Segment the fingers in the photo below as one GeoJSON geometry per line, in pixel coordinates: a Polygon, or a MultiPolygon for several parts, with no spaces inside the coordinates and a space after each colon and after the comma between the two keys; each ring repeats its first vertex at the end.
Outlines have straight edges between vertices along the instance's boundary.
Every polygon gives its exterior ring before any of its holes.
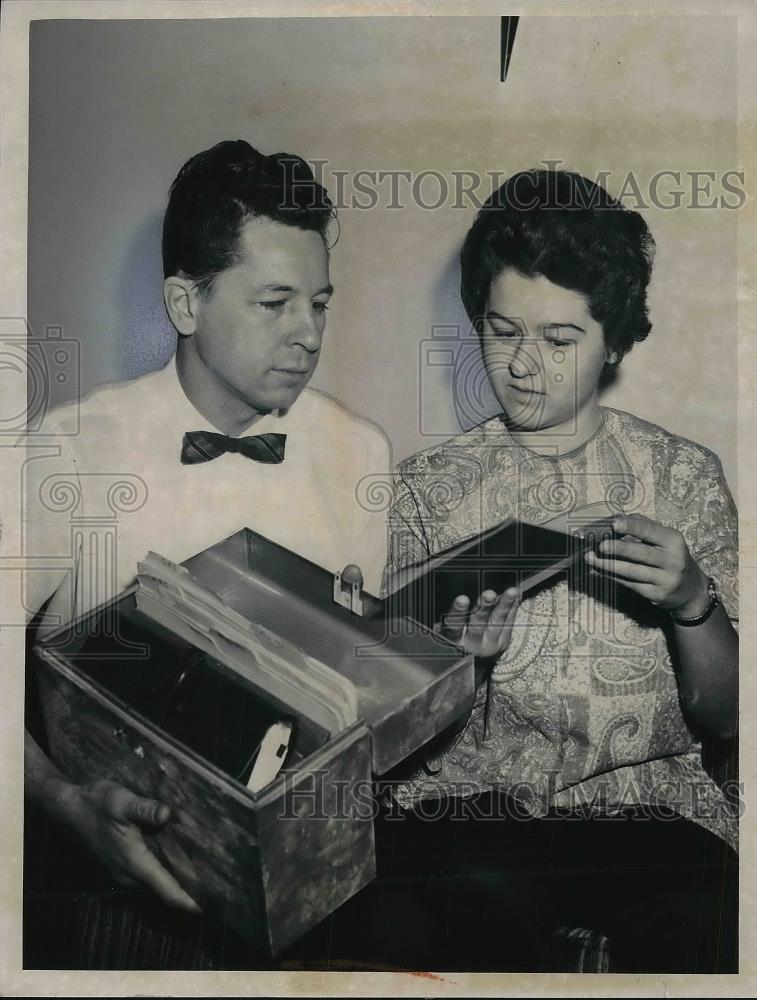
{"type": "Polygon", "coordinates": [[[139,826],[158,828],[170,820],[171,811],[169,806],[159,801],[135,795],[123,786],[111,785],[107,792],[106,806],[113,819],[124,824],[134,823],[139,826]]]}
{"type": "Polygon", "coordinates": [[[118,864],[122,883],[143,885],[155,892],[166,904],[193,912],[201,912],[198,906],[173,877],[161,864],[145,842],[140,829],[158,828],[168,822],[171,816],[170,806],[159,801],[136,795],[124,787],[108,782],[105,789],[105,807],[112,820],[119,825],[114,831],[121,829],[116,839],[121,846],[121,858],[118,864]]]}
{"type": "Polygon", "coordinates": [[[486,590],[480,594],[471,612],[468,624],[468,635],[470,639],[478,638],[483,630],[488,625],[491,613],[497,602],[497,594],[492,590],[486,590]]]}
{"type": "Polygon", "coordinates": [[[676,532],[641,514],[627,514],[615,518],[613,522],[613,528],[616,533],[634,535],[642,541],[655,545],[664,546],[669,543],[670,535],[676,532]]]}
{"type": "Polygon", "coordinates": [[[201,910],[174,878],[161,864],[144,839],[142,831],[162,827],[171,817],[171,809],[166,803],[138,795],[110,780],[99,780],[87,786],[79,786],[75,823],[75,829],[95,855],[122,884],[143,886],[153,890],[166,904],[197,913],[201,910]]]}
{"type": "Polygon", "coordinates": [[[609,539],[601,542],[599,546],[599,554],[604,557],[624,560],[645,565],[661,567],[664,559],[663,552],[659,547],[640,542],[609,539]]]}
{"type": "Polygon", "coordinates": [[[496,593],[491,590],[483,591],[470,617],[469,629],[474,631],[489,627],[494,628],[502,628],[514,614],[518,603],[518,592],[516,588],[509,588],[498,597],[496,593]]]}
{"type": "Polygon", "coordinates": [[[497,600],[497,593],[493,590],[489,589],[482,592],[475,603],[471,612],[471,621],[476,620],[477,622],[488,617],[497,600]]]}
{"type": "Polygon", "coordinates": [[[448,639],[453,642],[458,643],[462,641],[468,619],[469,607],[470,602],[466,595],[459,595],[454,601],[449,611],[443,618],[441,628],[441,633],[448,639]]]}
{"type": "Polygon", "coordinates": [[[144,842],[140,835],[133,840],[129,854],[129,876],[150,889],[168,905],[199,914],[201,909],[179,884],[176,880],[160,863],[144,842]]]}
{"type": "Polygon", "coordinates": [[[169,820],[171,816],[171,811],[169,806],[159,801],[137,797],[132,806],[135,823],[148,827],[152,827],[156,828],[165,825],[169,820]]]}
{"type": "Polygon", "coordinates": [[[592,551],[586,554],[586,562],[599,572],[608,577],[616,579],[622,582],[629,581],[654,585],[662,582],[663,571],[657,566],[642,564],[614,558],[603,558],[592,551]]]}
{"type": "Polygon", "coordinates": [[[512,624],[520,601],[520,596],[516,588],[509,588],[501,594],[490,615],[490,623],[493,627],[501,629],[512,624]]]}

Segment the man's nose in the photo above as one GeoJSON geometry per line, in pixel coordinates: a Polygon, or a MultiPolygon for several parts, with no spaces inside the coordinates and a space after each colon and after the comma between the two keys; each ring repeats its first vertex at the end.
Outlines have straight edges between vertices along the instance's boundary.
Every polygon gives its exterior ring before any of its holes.
{"type": "Polygon", "coordinates": [[[323,332],[322,323],[319,323],[319,319],[311,309],[304,309],[296,316],[290,338],[291,342],[302,347],[311,354],[320,350],[323,332]]]}
{"type": "Polygon", "coordinates": [[[514,378],[523,378],[530,377],[540,374],[541,366],[538,347],[535,343],[521,340],[515,348],[509,364],[510,372],[514,378]]]}

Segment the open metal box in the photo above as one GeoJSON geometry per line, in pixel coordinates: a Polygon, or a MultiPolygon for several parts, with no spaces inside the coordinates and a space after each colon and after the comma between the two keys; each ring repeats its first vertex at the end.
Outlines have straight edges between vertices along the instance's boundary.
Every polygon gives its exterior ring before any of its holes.
{"type": "MultiPolygon", "coordinates": [[[[473,659],[413,621],[394,619],[388,604],[345,584],[343,580],[246,528],[185,562],[192,576],[239,613],[279,635],[351,680],[357,695],[357,721],[333,735],[302,718],[296,751],[278,777],[256,795],[218,762],[244,730],[243,704],[256,695],[249,682],[210,654],[151,619],[136,607],[136,584],[114,600],[44,638],[36,647],[40,690],[51,756],[65,774],[77,782],[108,778],[172,806],[172,820],[150,839],[151,848],[198,904],[274,956],[314,926],[375,877],[372,776],[384,774],[471,709],[474,695],[473,659]],[[163,725],[176,685],[189,667],[204,682],[208,696],[196,697],[180,730],[163,725]]],[[[272,705],[276,711],[287,712],[287,705],[272,705]]]]}

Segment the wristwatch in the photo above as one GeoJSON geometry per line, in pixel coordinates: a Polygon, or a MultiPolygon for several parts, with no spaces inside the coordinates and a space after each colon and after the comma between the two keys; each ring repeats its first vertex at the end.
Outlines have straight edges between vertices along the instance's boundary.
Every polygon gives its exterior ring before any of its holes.
{"type": "Polygon", "coordinates": [[[687,627],[697,626],[706,622],[720,602],[716,589],[714,579],[708,576],[708,586],[709,604],[703,613],[695,617],[684,618],[677,615],[672,611],[668,612],[675,624],[687,627]]]}

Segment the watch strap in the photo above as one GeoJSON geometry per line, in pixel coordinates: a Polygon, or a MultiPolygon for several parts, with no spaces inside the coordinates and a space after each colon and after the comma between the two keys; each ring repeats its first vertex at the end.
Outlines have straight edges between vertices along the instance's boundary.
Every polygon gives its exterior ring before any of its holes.
{"type": "Polygon", "coordinates": [[[717,606],[720,602],[715,586],[715,582],[712,577],[708,577],[708,587],[709,603],[706,609],[699,616],[685,618],[679,616],[671,611],[668,612],[674,623],[686,627],[691,627],[700,625],[707,621],[717,606]]]}

